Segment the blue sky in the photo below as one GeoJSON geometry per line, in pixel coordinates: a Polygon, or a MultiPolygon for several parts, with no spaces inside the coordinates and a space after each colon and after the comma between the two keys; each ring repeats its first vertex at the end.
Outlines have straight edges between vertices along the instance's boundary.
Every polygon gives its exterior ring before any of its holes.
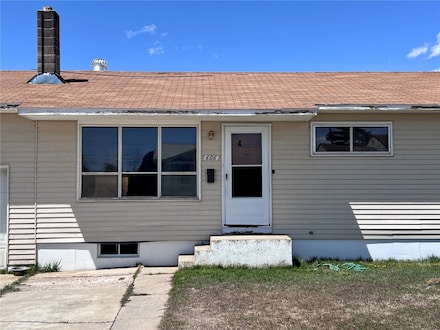
{"type": "Polygon", "coordinates": [[[1,28],[0,69],[5,70],[24,70],[35,69],[37,65],[36,46],[36,11],[49,4],[60,16],[61,44],[61,70],[90,70],[92,58],[102,58],[108,61],[109,70],[118,71],[284,71],[288,72],[335,71],[440,71],[440,1],[218,1],[65,1],[55,0],[39,1],[1,0],[1,28]]]}

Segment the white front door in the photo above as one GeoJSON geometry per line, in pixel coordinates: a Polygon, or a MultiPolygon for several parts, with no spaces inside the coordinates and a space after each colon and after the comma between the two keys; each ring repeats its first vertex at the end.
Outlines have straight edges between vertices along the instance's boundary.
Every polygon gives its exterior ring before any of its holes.
{"type": "Polygon", "coordinates": [[[271,196],[270,125],[226,125],[224,128],[224,155],[223,159],[224,173],[224,226],[247,227],[270,226],[271,222],[271,196]]]}
{"type": "Polygon", "coordinates": [[[0,166],[0,269],[6,267],[7,243],[7,230],[8,208],[8,176],[7,167],[0,166]]]}

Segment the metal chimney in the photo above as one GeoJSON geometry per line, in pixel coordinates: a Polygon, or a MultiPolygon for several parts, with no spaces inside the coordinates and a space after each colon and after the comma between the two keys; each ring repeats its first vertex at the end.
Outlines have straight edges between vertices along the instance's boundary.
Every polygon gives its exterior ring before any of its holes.
{"type": "Polygon", "coordinates": [[[59,26],[59,15],[50,6],[46,6],[41,10],[37,10],[37,40],[38,46],[37,51],[38,73],[40,74],[45,73],[60,74],[60,49],[59,26]]]}
{"type": "Polygon", "coordinates": [[[107,71],[108,67],[108,62],[107,64],[106,60],[99,58],[94,58],[91,63],[92,69],[94,71],[107,71]]]}

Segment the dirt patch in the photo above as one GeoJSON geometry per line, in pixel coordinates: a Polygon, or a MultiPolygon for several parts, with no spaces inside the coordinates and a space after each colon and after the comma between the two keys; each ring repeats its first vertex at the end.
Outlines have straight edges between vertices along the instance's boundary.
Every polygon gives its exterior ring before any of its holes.
{"type": "Polygon", "coordinates": [[[402,317],[409,318],[413,328],[428,329],[437,329],[440,324],[439,308],[440,304],[440,296],[433,291],[420,295],[395,295],[390,292],[371,292],[366,296],[365,290],[371,291],[371,287],[367,288],[352,287],[351,289],[334,287],[323,290],[319,288],[278,287],[262,288],[258,286],[243,288],[237,288],[224,286],[190,290],[179,310],[180,317],[176,320],[186,329],[223,329],[232,328],[275,329],[289,328],[294,329],[302,329],[306,327],[318,327],[338,329],[350,325],[366,326],[367,325],[385,327],[402,323],[402,317]]]}
{"type": "Polygon", "coordinates": [[[430,279],[427,281],[427,285],[440,285],[440,278],[434,278],[430,279]]]}
{"type": "MultiPolygon", "coordinates": [[[[436,285],[428,285],[426,281],[402,283],[398,278],[395,282],[376,280],[372,277],[353,280],[321,280],[298,283],[288,281],[269,284],[265,283],[229,282],[195,285],[187,288],[170,300],[166,316],[161,325],[162,329],[321,329],[440,329],[440,287],[436,285]]],[[[312,278],[317,276],[312,274],[312,278]]]]}
{"type": "Polygon", "coordinates": [[[86,272],[80,273],[59,272],[55,273],[43,273],[37,274],[29,278],[23,283],[20,286],[20,291],[40,291],[46,288],[51,290],[60,289],[94,288],[128,287],[133,281],[133,271],[125,273],[112,273],[104,271],[96,271],[90,275],[86,272]]]}

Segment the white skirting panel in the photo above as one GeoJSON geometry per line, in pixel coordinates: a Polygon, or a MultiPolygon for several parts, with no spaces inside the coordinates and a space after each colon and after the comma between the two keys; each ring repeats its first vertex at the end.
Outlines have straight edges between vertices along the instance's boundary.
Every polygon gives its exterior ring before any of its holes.
{"type": "Polygon", "coordinates": [[[293,256],[301,258],[305,260],[309,260],[315,258],[324,259],[355,260],[385,260],[389,259],[402,260],[416,260],[425,259],[433,256],[440,257],[440,241],[436,240],[419,241],[407,240],[397,241],[381,240],[293,240],[293,256]]]}
{"type": "Polygon", "coordinates": [[[38,250],[37,259],[40,266],[48,265],[50,263],[59,262],[62,271],[81,270],[88,270],[108,268],[131,267],[141,264],[145,266],[177,266],[178,254],[190,254],[194,253],[194,245],[202,243],[198,241],[179,241],[175,242],[149,242],[139,243],[139,255],[135,257],[114,257],[112,256],[98,257],[98,244],[92,243],[67,243],[63,244],[51,243],[38,244],[38,250]]]}
{"type": "MultiPolygon", "coordinates": [[[[199,241],[181,241],[169,242],[151,242],[139,243],[139,255],[135,257],[98,257],[98,244],[88,243],[68,243],[62,244],[48,243],[38,244],[38,264],[42,266],[59,261],[62,271],[78,270],[89,270],[107,268],[132,267],[140,263],[146,266],[176,266],[179,254],[194,254],[194,246],[203,243],[199,241]]],[[[385,260],[389,259],[402,260],[416,260],[425,259],[433,256],[440,257],[440,241],[398,241],[376,240],[292,240],[292,246],[293,256],[308,260],[315,258],[324,259],[355,260],[385,260]]]]}

